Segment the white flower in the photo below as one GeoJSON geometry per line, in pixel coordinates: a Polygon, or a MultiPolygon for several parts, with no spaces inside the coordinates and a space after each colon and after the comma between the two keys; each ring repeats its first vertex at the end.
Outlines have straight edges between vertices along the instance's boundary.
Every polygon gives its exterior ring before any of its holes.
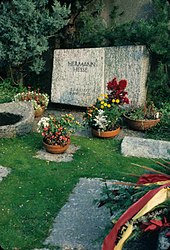
{"type": "Polygon", "coordinates": [[[108,126],[107,116],[103,115],[104,111],[102,110],[98,110],[98,115],[96,115],[94,119],[95,123],[94,125],[98,127],[99,129],[106,130],[107,124],[108,126]]]}
{"type": "Polygon", "coordinates": [[[156,119],[160,118],[159,117],[159,112],[157,112],[155,116],[156,119]]]}
{"type": "Polygon", "coordinates": [[[38,122],[37,126],[37,128],[38,126],[37,131],[40,132],[40,128],[44,128],[49,126],[49,122],[50,118],[46,117],[42,117],[40,121],[38,122]]]}

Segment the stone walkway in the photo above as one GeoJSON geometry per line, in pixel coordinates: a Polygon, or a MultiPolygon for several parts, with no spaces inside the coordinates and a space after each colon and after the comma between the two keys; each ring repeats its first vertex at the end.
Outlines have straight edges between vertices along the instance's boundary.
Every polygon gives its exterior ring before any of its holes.
{"type": "Polygon", "coordinates": [[[70,196],[68,201],[62,208],[56,218],[54,222],[52,230],[50,233],[49,237],[45,240],[44,244],[48,246],[59,246],[63,249],[67,249],[70,250],[74,249],[81,250],[97,250],[101,249],[105,228],[109,224],[110,220],[110,215],[109,210],[104,207],[98,208],[97,203],[93,202],[97,199],[99,199],[101,190],[104,183],[99,179],[93,179],[81,178],[79,182],[74,189],[72,194],[70,196]]]}

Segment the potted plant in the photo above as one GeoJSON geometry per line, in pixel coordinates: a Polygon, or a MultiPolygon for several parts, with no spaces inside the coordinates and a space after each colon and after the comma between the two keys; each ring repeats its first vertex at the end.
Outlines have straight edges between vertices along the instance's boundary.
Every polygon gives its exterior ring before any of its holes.
{"type": "Polygon", "coordinates": [[[35,112],[35,117],[38,117],[42,115],[44,111],[47,107],[49,102],[49,98],[48,94],[44,93],[40,93],[40,91],[39,89],[32,91],[31,92],[31,87],[28,87],[28,90],[20,93],[17,93],[14,97],[14,101],[19,101],[32,102],[35,112]]]}
{"type": "Polygon", "coordinates": [[[136,130],[141,130],[143,131],[151,128],[152,127],[156,126],[160,120],[160,114],[158,110],[155,106],[153,102],[149,102],[151,103],[146,103],[145,105],[136,107],[131,107],[126,114],[124,114],[125,121],[130,128],[136,130]]]}
{"type": "Polygon", "coordinates": [[[107,83],[107,94],[102,94],[101,97],[98,97],[95,103],[95,104],[90,107],[87,108],[87,110],[84,115],[85,123],[89,125],[92,129],[92,132],[94,136],[108,138],[116,136],[120,131],[120,124],[122,116],[124,112],[123,104],[129,104],[129,100],[127,96],[127,91],[126,93],[125,89],[127,85],[127,81],[126,80],[122,80],[118,81],[115,77],[113,80],[107,83]]]}
{"type": "Polygon", "coordinates": [[[79,122],[75,120],[72,114],[67,114],[63,115],[59,116],[61,117],[57,117],[53,115],[49,115],[48,117],[42,117],[38,123],[37,126],[37,132],[41,133],[43,137],[43,144],[47,152],[54,153],[62,153],[66,151],[69,146],[70,142],[70,135],[74,133],[80,126],[79,122]]]}

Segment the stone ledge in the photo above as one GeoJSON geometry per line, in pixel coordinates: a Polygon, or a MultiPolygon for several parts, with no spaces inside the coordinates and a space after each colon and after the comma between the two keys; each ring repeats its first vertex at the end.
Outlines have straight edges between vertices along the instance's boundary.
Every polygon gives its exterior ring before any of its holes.
{"type": "Polygon", "coordinates": [[[21,136],[30,132],[31,132],[33,126],[34,116],[34,109],[32,104],[28,102],[9,102],[11,103],[6,103],[0,104],[0,113],[10,113],[23,116],[22,117],[22,119],[18,122],[14,124],[10,125],[0,126],[0,138],[9,138],[17,136],[21,136]]]}
{"type": "Polygon", "coordinates": [[[169,141],[165,141],[149,139],[144,139],[142,138],[125,136],[122,142],[121,147],[121,153],[125,156],[145,157],[146,158],[159,158],[170,159],[170,143],[169,141]]]}

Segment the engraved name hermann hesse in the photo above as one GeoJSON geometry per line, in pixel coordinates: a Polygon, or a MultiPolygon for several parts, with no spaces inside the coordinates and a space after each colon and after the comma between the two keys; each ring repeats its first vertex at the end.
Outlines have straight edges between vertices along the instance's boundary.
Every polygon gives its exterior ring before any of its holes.
{"type": "Polygon", "coordinates": [[[72,62],[68,62],[68,66],[69,66],[73,67],[73,71],[78,72],[87,72],[87,68],[90,67],[96,67],[96,63],[94,62],[88,62],[74,61],[70,61],[72,62]]]}

